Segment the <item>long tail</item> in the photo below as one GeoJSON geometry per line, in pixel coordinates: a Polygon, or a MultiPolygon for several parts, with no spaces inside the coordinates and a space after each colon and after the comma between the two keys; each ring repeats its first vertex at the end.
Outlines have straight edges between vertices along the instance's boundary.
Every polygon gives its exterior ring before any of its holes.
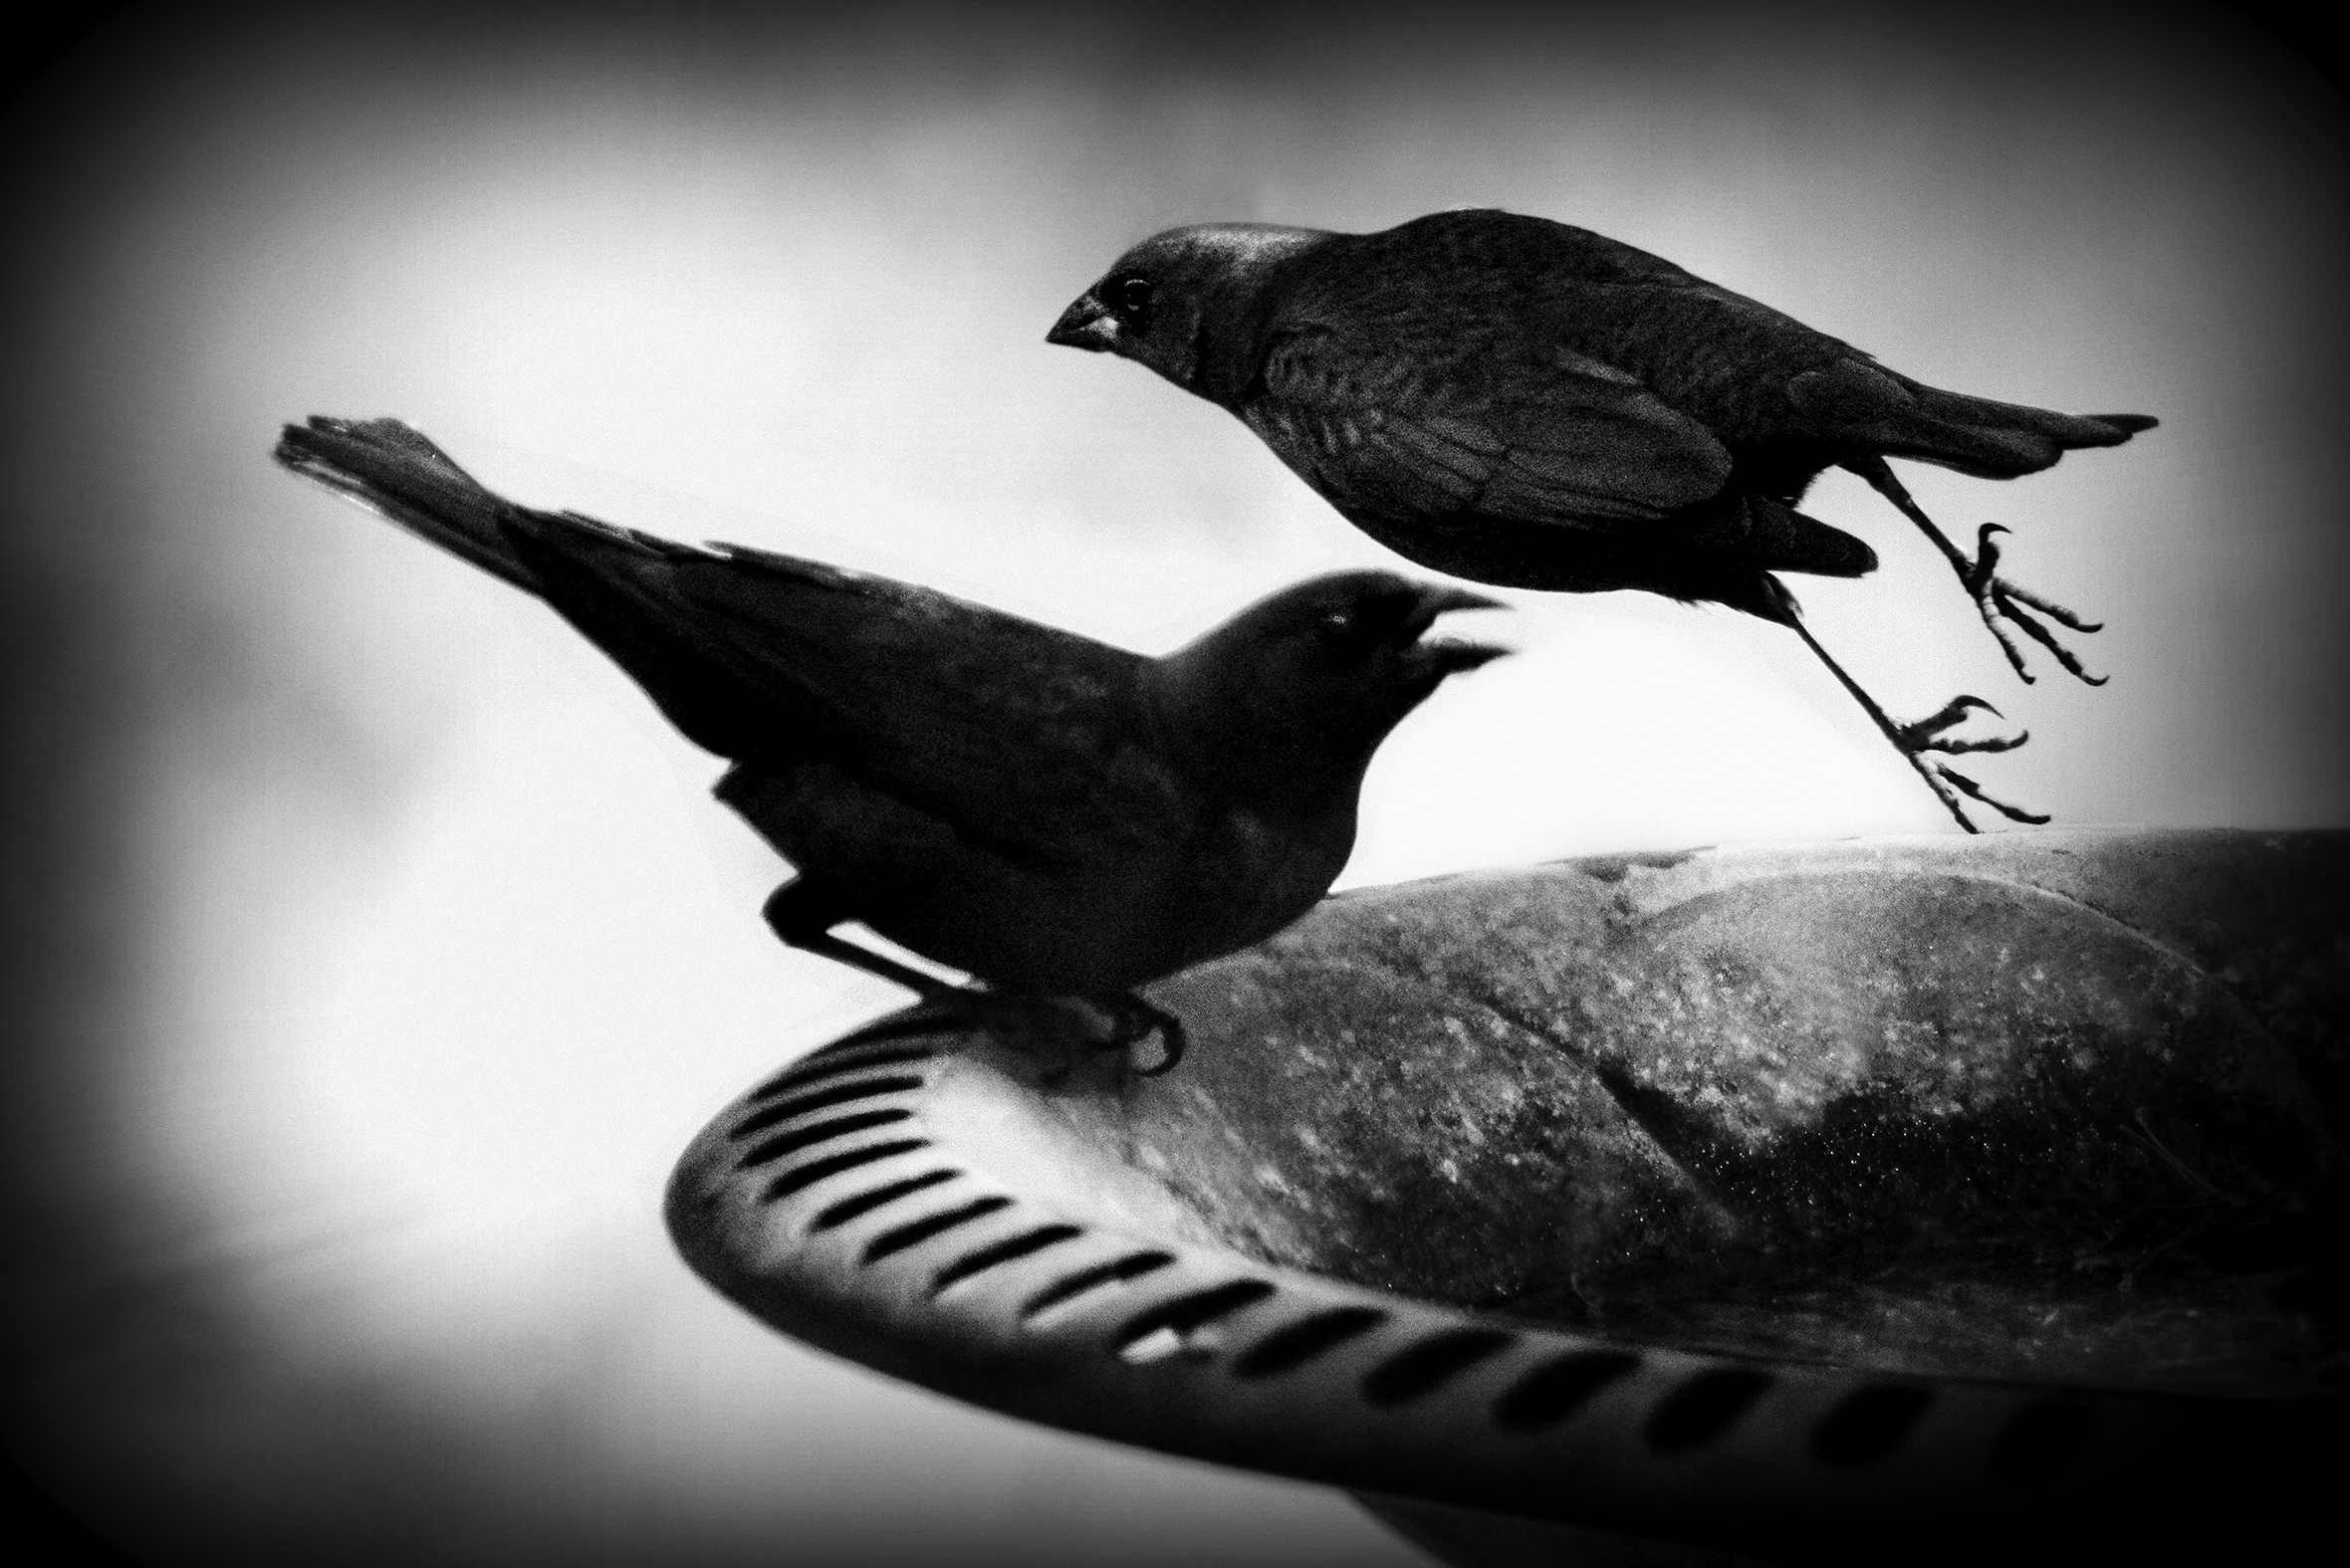
{"type": "Polygon", "coordinates": [[[526,509],[488,491],[418,432],[394,419],[355,421],[315,415],[307,424],[286,426],[274,456],[287,467],[349,497],[402,528],[546,601],[629,673],[689,740],[723,756],[741,756],[759,722],[774,719],[756,685],[706,632],[707,611],[684,601],[678,580],[679,562],[721,560],[711,553],[575,514],[526,509]]]}
{"type": "Polygon", "coordinates": [[[1917,400],[1914,416],[1901,422],[1885,453],[1933,462],[1979,478],[2011,478],[2052,467],[2067,450],[2119,445],[2159,422],[2152,416],[2137,414],[2073,415],[1949,392],[1914,382],[1907,383],[1917,400]]]}
{"type": "Polygon", "coordinates": [[[1798,375],[1786,385],[1789,402],[1811,422],[1810,435],[1826,444],[1881,455],[1929,462],[1980,478],[2010,479],[2050,467],[2068,450],[2118,445],[2159,422],[2151,416],[2136,414],[2072,415],[1950,392],[1918,382],[1866,359],[1854,356],[1798,375]]]}
{"type": "Polygon", "coordinates": [[[405,530],[534,594],[542,592],[538,578],[517,553],[507,523],[517,509],[479,484],[422,435],[396,419],[358,421],[314,415],[306,425],[286,425],[274,454],[277,462],[353,500],[405,530]]]}
{"type": "Polygon", "coordinates": [[[596,559],[630,576],[709,552],[571,512],[551,513],[521,506],[490,492],[420,433],[396,419],[352,420],[314,415],[306,425],[286,425],[274,454],[279,463],[353,500],[410,533],[572,613],[560,581],[574,578],[573,560],[596,559]]]}

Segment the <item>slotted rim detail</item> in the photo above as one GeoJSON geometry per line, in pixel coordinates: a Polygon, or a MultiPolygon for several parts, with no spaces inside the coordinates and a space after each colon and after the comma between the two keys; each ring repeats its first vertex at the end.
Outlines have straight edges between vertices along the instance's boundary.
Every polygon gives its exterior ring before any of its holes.
{"type": "Polygon", "coordinates": [[[1611,1342],[1381,1292],[1262,1262],[1195,1239],[1152,1234],[1069,1197],[1031,1198],[988,1173],[980,1118],[940,1080],[991,1071],[920,1011],[883,1020],[770,1077],[719,1116],[681,1159],[669,1193],[669,1225],[684,1256],[719,1290],[786,1333],[944,1393],[1067,1429],[1356,1489],[1739,1549],[1894,1524],[1972,1528],[2111,1503],[2156,1451],[2173,1450],[2208,1400],[1903,1376],[1611,1342]]]}

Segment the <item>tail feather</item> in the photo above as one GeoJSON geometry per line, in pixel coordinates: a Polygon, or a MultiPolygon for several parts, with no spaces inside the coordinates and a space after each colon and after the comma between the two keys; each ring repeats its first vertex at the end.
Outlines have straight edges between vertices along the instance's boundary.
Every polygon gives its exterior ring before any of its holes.
{"type": "Polygon", "coordinates": [[[2117,445],[2158,422],[2150,416],[2134,414],[2072,415],[1950,392],[1909,379],[1863,358],[1849,358],[1799,374],[1786,387],[1789,404],[1810,423],[1806,435],[1825,444],[1929,462],[1981,478],[2009,479],[2050,467],[2068,450],[2117,445]]]}
{"type": "Polygon", "coordinates": [[[275,455],[284,466],[346,495],[398,526],[546,601],[630,675],[683,734],[707,750],[734,757],[753,744],[758,700],[749,683],[692,637],[693,612],[680,602],[676,572],[680,560],[717,559],[709,553],[571,513],[544,513],[508,502],[483,487],[423,436],[397,420],[351,421],[316,415],[306,426],[286,426],[275,455]]]}
{"type": "Polygon", "coordinates": [[[280,464],[350,498],[405,530],[526,590],[540,592],[535,575],[515,552],[504,524],[513,507],[478,483],[421,434],[393,418],[358,421],[313,415],[307,425],[286,425],[274,455],[280,464]]]}
{"type": "Polygon", "coordinates": [[[1908,385],[1916,398],[1914,415],[1894,422],[1885,453],[1933,462],[1979,477],[2007,478],[2037,472],[2055,464],[2065,451],[2118,445],[2159,422],[2147,415],[2073,415],[1958,394],[1912,382],[1908,385]]]}
{"type": "Polygon", "coordinates": [[[542,585],[540,595],[579,631],[630,675],[680,733],[702,749],[733,759],[778,749],[790,742],[777,721],[792,705],[783,700],[776,682],[731,655],[731,645],[708,620],[709,606],[694,599],[680,572],[689,561],[720,560],[710,552],[672,544],[569,514],[520,512],[508,530],[516,553],[542,585]]]}

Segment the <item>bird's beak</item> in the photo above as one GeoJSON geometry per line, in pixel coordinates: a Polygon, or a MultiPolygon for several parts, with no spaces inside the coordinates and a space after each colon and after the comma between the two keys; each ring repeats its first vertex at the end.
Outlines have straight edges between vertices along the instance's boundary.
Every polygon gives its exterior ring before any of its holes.
{"type": "Polygon", "coordinates": [[[1440,615],[1456,611],[1511,608],[1508,603],[1458,587],[1431,585],[1422,591],[1412,611],[1399,629],[1399,639],[1425,658],[1441,676],[1475,669],[1517,650],[1502,646],[1447,638],[1429,642],[1419,641],[1440,615]]]}
{"type": "Polygon", "coordinates": [[[1074,347],[1092,351],[1104,351],[1114,346],[1118,339],[1119,326],[1115,318],[1093,294],[1089,292],[1081,296],[1066,309],[1046,336],[1048,343],[1074,347]]]}

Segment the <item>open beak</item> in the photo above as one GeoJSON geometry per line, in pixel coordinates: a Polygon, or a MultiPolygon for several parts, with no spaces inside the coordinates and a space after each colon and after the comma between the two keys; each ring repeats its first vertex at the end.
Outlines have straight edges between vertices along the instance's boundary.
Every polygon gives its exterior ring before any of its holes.
{"type": "Polygon", "coordinates": [[[1459,587],[1430,585],[1422,591],[1414,608],[1398,629],[1398,645],[1409,645],[1440,677],[1471,670],[1517,651],[1503,646],[1445,638],[1432,641],[1420,641],[1438,617],[1449,612],[1511,608],[1507,603],[1459,587]]]}
{"type": "Polygon", "coordinates": [[[1091,351],[1103,351],[1112,347],[1118,339],[1118,323],[1108,310],[1091,292],[1086,292],[1066,309],[1046,336],[1048,343],[1074,347],[1091,351]]]}

